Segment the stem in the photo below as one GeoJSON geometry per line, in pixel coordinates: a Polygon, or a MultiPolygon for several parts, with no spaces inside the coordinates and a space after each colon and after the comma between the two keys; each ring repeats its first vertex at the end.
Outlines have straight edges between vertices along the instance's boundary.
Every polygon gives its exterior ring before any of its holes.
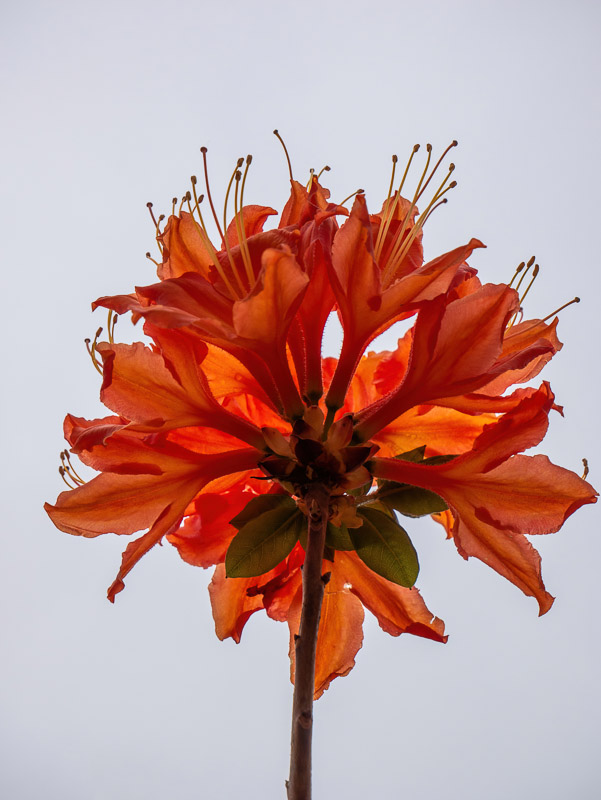
{"type": "Polygon", "coordinates": [[[318,630],[325,584],[330,575],[322,577],[322,564],[329,510],[329,492],[325,486],[318,484],[310,487],[304,498],[309,511],[307,547],[303,569],[302,586],[302,606],[299,633],[295,640],[295,680],[293,700],[290,777],[286,783],[288,800],[311,800],[311,750],[313,719],[313,705],[315,674],[315,664],[318,630]]]}

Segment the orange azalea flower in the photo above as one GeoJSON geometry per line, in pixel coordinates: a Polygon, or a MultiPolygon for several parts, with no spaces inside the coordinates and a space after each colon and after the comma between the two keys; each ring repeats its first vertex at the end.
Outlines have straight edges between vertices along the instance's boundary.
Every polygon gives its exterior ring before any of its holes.
{"type": "Polygon", "coordinates": [[[317,642],[314,689],[318,697],[336,676],[349,673],[361,644],[364,607],[391,636],[405,632],[445,642],[444,624],[428,610],[414,585],[418,567],[415,551],[395,512],[409,518],[429,514],[444,524],[463,558],[476,556],[537,601],[543,614],[553,602],[542,581],[539,557],[524,535],[555,532],[579,506],[596,501],[596,491],[583,479],[540,456],[520,455],[543,439],[555,401],[549,385],[508,390],[535,377],[561,346],[556,334],[557,319],[516,321],[524,296],[508,285],[482,285],[466,261],[482,244],[476,239],[424,264],[422,227],[436,206],[446,201],[452,167],[420,215],[418,208],[442,158],[429,174],[430,148],[427,163],[412,200],[401,195],[407,171],[395,192],[392,185],[379,213],[370,216],[363,193],[358,193],[349,216],[312,175],[307,189],[291,177],[291,194],[275,230],[262,231],[274,209],[242,203],[249,162],[239,161],[226,194],[223,225],[206,188],[221,244],[211,244],[194,184],[183,200],[189,209],[172,214],[162,232],[157,222],[158,282],[128,294],[101,298],[93,304],[143,320],[151,345],[102,342],[90,350],[102,377],[101,399],[114,415],[91,421],[68,415],[64,431],[72,453],[101,474],[84,484],[65,453],[61,473],[71,488],[46,508],[57,528],[78,535],[145,533],[128,546],[108,597],[113,600],[136,561],[165,536],[188,564],[216,568],[209,590],[218,637],[239,641],[247,619],[258,609],[290,626],[292,675],[304,597],[303,582],[311,546],[305,523],[315,516],[315,487],[326,497],[325,546],[317,554],[327,576],[317,642]],[[415,322],[393,352],[363,354],[369,342],[396,321],[414,316],[415,322]],[[324,325],[332,312],[339,313],[344,336],[339,359],[321,358],[324,325]],[[228,219],[228,201],[233,185],[234,215],[228,219]],[[338,216],[349,217],[339,229],[338,216]]]}

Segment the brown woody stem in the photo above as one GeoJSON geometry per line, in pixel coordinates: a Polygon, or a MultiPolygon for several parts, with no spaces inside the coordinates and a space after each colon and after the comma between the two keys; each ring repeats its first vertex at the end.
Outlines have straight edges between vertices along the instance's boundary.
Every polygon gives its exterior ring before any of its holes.
{"type": "Polygon", "coordinates": [[[322,577],[322,566],[329,509],[329,491],[325,486],[318,484],[310,487],[304,498],[308,509],[308,535],[302,581],[302,606],[299,633],[295,641],[295,680],[293,701],[290,775],[286,784],[288,800],[311,800],[311,751],[313,720],[313,704],[315,677],[315,663],[318,631],[325,584],[327,580],[322,577]]]}

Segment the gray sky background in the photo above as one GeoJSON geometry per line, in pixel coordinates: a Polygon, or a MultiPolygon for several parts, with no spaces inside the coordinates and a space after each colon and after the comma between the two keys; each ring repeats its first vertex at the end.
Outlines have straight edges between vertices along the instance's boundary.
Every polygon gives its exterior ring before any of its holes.
{"type": "MultiPolygon", "coordinates": [[[[247,200],[280,208],[288,190],[286,164],[271,129],[278,127],[286,139],[298,177],[329,163],[329,184],[338,200],[362,186],[374,210],[387,192],[391,153],[403,160],[416,141],[442,148],[455,137],[458,188],[425,228],[426,255],[432,257],[477,236],[489,246],[472,260],[485,280],[508,280],[518,262],[535,252],[542,269],[525,308],[530,316],[544,316],[578,293],[584,302],[562,313],[559,331],[565,347],[545,372],[566,411],[564,420],[555,413],[544,449],[555,462],[580,472],[582,456],[590,458],[592,483],[601,486],[598,413],[600,109],[600,5],[595,2],[370,2],[310,0],[292,5],[273,2],[59,2],[4,3],[1,18],[2,99],[3,361],[2,417],[4,518],[0,572],[4,651],[0,663],[0,795],[8,800],[190,800],[201,797],[283,798],[288,765],[291,688],[288,681],[287,628],[258,615],[250,619],[239,647],[214,636],[206,586],[211,574],[185,565],[169,545],[154,550],[135,569],[113,608],[105,598],[126,541],[113,536],[83,541],[55,530],[41,508],[63,488],[57,472],[64,413],[95,417],[99,382],[82,343],[105,319],[89,312],[91,300],[154,280],[145,254],[154,240],[145,202],[168,211],[171,196],[185,192],[190,174],[201,173],[200,144],[208,145],[214,190],[220,194],[238,156],[253,153],[247,200]]],[[[316,706],[314,793],[317,798],[410,797],[414,799],[599,798],[599,516],[590,506],[573,517],[559,534],[538,539],[547,587],[558,599],[549,614],[539,620],[535,603],[477,561],[463,562],[438,526],[428,521],[410,526],[423,565],[419,584],[429,608],[446,621],[450,639],[446,646],[408,636],[392,639],[367,618],[365,644],[349,677],[336,680],[316,706]]],[[[125,340],[132,336],[124,322],[116,329],[125,340]]]]}

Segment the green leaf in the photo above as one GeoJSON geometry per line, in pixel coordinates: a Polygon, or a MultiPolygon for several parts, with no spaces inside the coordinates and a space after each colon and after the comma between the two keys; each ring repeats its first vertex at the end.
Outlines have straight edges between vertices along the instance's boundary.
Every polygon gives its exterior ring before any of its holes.
{"type": "Polygon", "coordinates": [[[229,523],[234,526],[239,530],[252,520],[266,512],[281,507],[287,507],[293,510],[297,508],[296,504],[288,495],[278,494],[265,494],[254,497],[250,500],[243,510],[238,513],[229,523]]]}
{"type": "Polygon", "coordinates": [[[417,554],[406,531],[394,520],[380,511],[363,506],[358,511],[365,521],[360,528],[348,530],[358,555],[365,564],[376,573],[396,584],[410,588],[416,581],[419,570],[417,554]]]}
{"type": "Polygon", "coordinates": [[[430,465],[434,465],[447,463],[458,456],[454,454],[449,454],[432,456],[425,458],[425,453],[426,445],[423,445],[394,457],[397,459],[414,463],[418,463],[430,465]]]}
{"type": "Polygon", "coordinates": [[[339,527],[334,526],[330,521],[327,526],[326,537],[326,545],[336,550],[347,551],[353,551],[355,548],[347,528],[344,524],[339,527]]]}
{"type": "Polygon", "coordinates": [[[431,465],[444,464],[458,457],[456,454],[445,454],[443,455],[432,456],[424,459],[422,463],[424,464],[431,465]]]}
{"type": "Polygon", "coordinates": [[[426,446],[425,444],[411,450],[395,456],[396,459],[404,460],[410,462],[415,463],[422,462],[424,458],[426,446]]]}
{"type": "Polygon", "coordinates": [[[253,577],[264,574],[274,568],[286,558],[294,547],[306,522],[306,518],[289,497],[290,503],[282,503],[277,507],[263,513],[247,522],[233,539],[226,554],[225,564],[227,577],[233,578],[242,577],[253,577]]]}
{"type": "Polygon", "coordinates": [[[419,517],[448,510],[448,506],[441,496],[430,490],[405,484],[396,484],[388,482],[379,489],[378,496],[383,503],[406,516],[419,517]]]}

